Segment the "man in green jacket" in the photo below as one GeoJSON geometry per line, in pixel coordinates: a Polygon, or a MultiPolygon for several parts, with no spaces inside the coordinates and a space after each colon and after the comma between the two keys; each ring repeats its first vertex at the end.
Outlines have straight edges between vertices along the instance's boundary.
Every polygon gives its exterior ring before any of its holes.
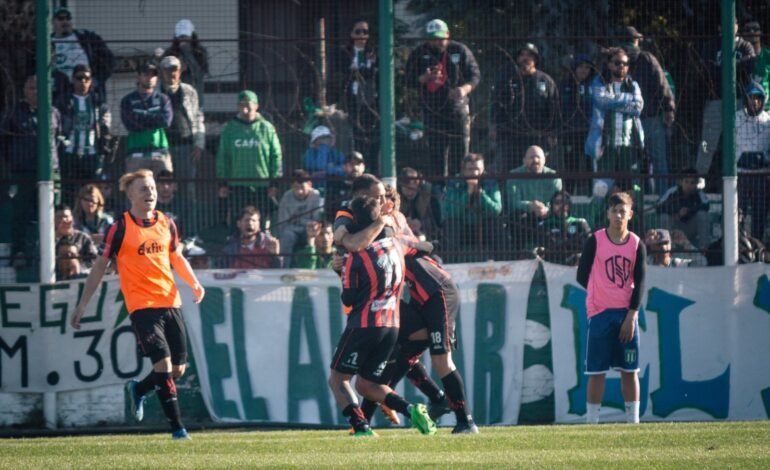
{"type": "Polygon", "coordinates": [[[249,205],[257,206],[267,221],[277,207],[277,187],[272,179],[282,177],[282,155],[280,142],[273,125],[258,113],[259,104],[257,94],[249,90],[243,90],[238,95],[238,115],[225,125],[221,134],[217,153],[216,172],[218,179],[240,179],[240,181],[222,181],[218,196],[229,213],[227,220],[238,213],[239,208],[249,205]]]}

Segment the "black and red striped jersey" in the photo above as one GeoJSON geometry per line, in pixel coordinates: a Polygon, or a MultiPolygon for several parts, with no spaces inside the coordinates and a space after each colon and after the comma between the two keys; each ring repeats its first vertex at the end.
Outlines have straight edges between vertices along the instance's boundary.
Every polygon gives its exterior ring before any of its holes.
{"type": "Polygon", "coordinates": [[[406,270],[406,281],[409,289],[410,297],[420,304],[424,303],[434,294],[438,292],[448,283],[453,282],[449,273],[444,270],[434,259],[424,254],[418,253],[414,256],[407,256],[405,260],[406,270]]]}
{"type": "Polygon", "coordinates": [[[342,275],[343,286],[342,303],[349,308],[347,328],[399,327],[399,301],[401,297],[405,281],[404,251],[399,242],[389,237],[374,242],[364,250],[348,253],[342,275]]]}

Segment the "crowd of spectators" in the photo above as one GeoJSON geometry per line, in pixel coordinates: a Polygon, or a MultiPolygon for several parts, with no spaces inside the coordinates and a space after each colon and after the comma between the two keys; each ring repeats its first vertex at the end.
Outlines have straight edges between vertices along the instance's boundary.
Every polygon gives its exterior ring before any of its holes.
{"type": "MultiPolygon", "coordinates": [[[[407,224],[418,237],[432,242],[448,261],[537,255],[558,263],[575,264],[583,242],[592,231],[605,225],[604,201],[607,195],[625,188],[633,194],[640,212],[655,223],[645,240],[654,263],[668,266],[703,265],[715,241],[703,179],[712,169],[721,130],[721,43],[705,43],[707,98],[704,104],[701,141],[687,169],[672,166],[668,134],[677,114],[673,83],[655,54],[641,47],[642,34],[633,27],[624,27],[617,44],[596,55],[575,53],[564,76],[557,81],[540,68],[542,51],[531,41],[513,49],[511,65],[485,74],[468,46],[452,38],[448,24],[436,18],[423,27],[424,40],[411,51],[404,67],[404,83],[416,101],[414,118],[424,131],[427,153],[413,166],[399,166],[398,190],[407,224]],[[490,82],[489,155],[474,153],[470,100],[482,79],[490,82]],[[581,196],[588,210],[575,215],[577,196],[581,196]],[[691,252],[689,257],[671,256],[671,249],[691,252]],[[651,205],[642,194],[660,196],[651,205]],[[679,175],[673,187],[668,175],[679,175]]],[[[201,237],[212,258],[201,266],[238,268],[277,267],[321,268],[328,265],[331,248],[330,223],[342,201],[349,200],[353,180],[366,172],[379,172],[378,61],[367,19],[355,19],[350,30],[350,43],[330,53],[330,98],[344,111],[353,130],[353,152],[338,149],[334,127],[323,122],[308,130],[308,146],[303,155],[290,156],[302,166],[284,180],[284,145],[270,117],[261,114],[258,94],[248,88],[238,92],[234,117],[223,126],[214,154],[214,174],[199,174],[208,141],[202,102],[209,59],[190,19],[176,23],[172,44],[156,58],[136,65],[136,89],[119,99],[120,110],[109,109],[105,85],[114,68],[114,57],[106,43],[93,31],[75,29],[71,12],[63,6],[55,11],[52,42],[56,72],[51,143],[54,167],[61,180],[61,202],[56,211],[57,269],[63,279],[81,275],[88,267],[111,222],[125,207],[111,196],[115,167],[129,172],[143,167],[154,171],[158,185],[158,208],[175,220],[183,237],[201,237]],[[127,133],[119,149],[112,133],[116,114],[127,133]],[[217,181],[213,201],[208,200],[201,181],[217,181]],[[210,205],[215,216],[201,221],[199,205],[210,205]]],[[[749,20],[735,30],[740,104],[736,114],[740,206],[751,222],[747,235],[760,244],[766,241],[770,131],[767,96],[770,73],[770,50],[762,46],[759,21],[749,20]]],[[[21,99],[0,123],[5,180],[0,203],[12,202],[12,251],[18,259],[30,256],[36,199],[37,95],[34,74],[25,81],[21,99]]]]}

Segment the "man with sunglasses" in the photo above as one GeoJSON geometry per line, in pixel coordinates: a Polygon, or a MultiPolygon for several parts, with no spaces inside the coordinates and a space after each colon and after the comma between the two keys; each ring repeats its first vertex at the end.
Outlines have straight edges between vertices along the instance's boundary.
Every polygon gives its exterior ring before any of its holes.
{"type": "Polygon", "coordinates": [[[105,154],[111,147],[110,129],[112,116],[107,103],[99,103],[94,94],[92,69],[87,64],[78,64],[72,70],[72,92],[58,98],[54,104],[61,116],[62,133],[66,136],[60,159],[60,168],[66,200],[70,200],[79,184],[76,180],[91,180],[96,178],[102,173],[105,154]]]}
{"type": "Polygon", "coordinates": [[[93,83],[92,88],[99,103],[106,101],[106,80],[111,76],[114,65],[114,56],[102,38],[92,31],[84,29],[74,29],[71,11],[66,7],[59,7],[53,12],[53,31],[52,40],[55,57],[55,68],[67,74],[68,78],[72,77],[75,66],[80,64],[89,66],[93,71],[93,83]]]}
{"type": "MultiPolygon", "coordinates": [[[[627,53],[621,48],[612,48],[607,51],[605,63],[601,74],[595,78],[592,84],[592,97],[593,103],[592,120],[584,151],[593,159],[594,171],[601,173],[618,173],[623,174],[640,173],[642,164],[642,153],[644,145],[644,133],[639,117],[644,106],[641,90],[637,82],[628,75],[629,59],[627,53]]],[[[611,179],[606,181],[607,187],[612,187],[615,182],[611,179]]],[[[595,193],[599,185],[598,180],[595,184],[595,193]]]]}

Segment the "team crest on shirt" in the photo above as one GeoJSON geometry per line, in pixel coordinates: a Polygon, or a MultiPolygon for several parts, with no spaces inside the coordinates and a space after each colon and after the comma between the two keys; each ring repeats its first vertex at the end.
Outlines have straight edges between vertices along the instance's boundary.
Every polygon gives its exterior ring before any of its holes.
{"type": "Polygon", "coordinates": [[[624,288],[627,284],[631,274],[632,269],[631,268],[632,263],[630,259],[620,255],[616,255],[605,260],[605,271],[608,280],[616,285],[620,288],[624,288]]]}
{"type": "Polygon", "coordinates": [[[140,245],[137,251],[138,255],[144,256],[147,255],[163,253],[165,250],[164,244],[156,240],[147,240],[140,245]]]}

